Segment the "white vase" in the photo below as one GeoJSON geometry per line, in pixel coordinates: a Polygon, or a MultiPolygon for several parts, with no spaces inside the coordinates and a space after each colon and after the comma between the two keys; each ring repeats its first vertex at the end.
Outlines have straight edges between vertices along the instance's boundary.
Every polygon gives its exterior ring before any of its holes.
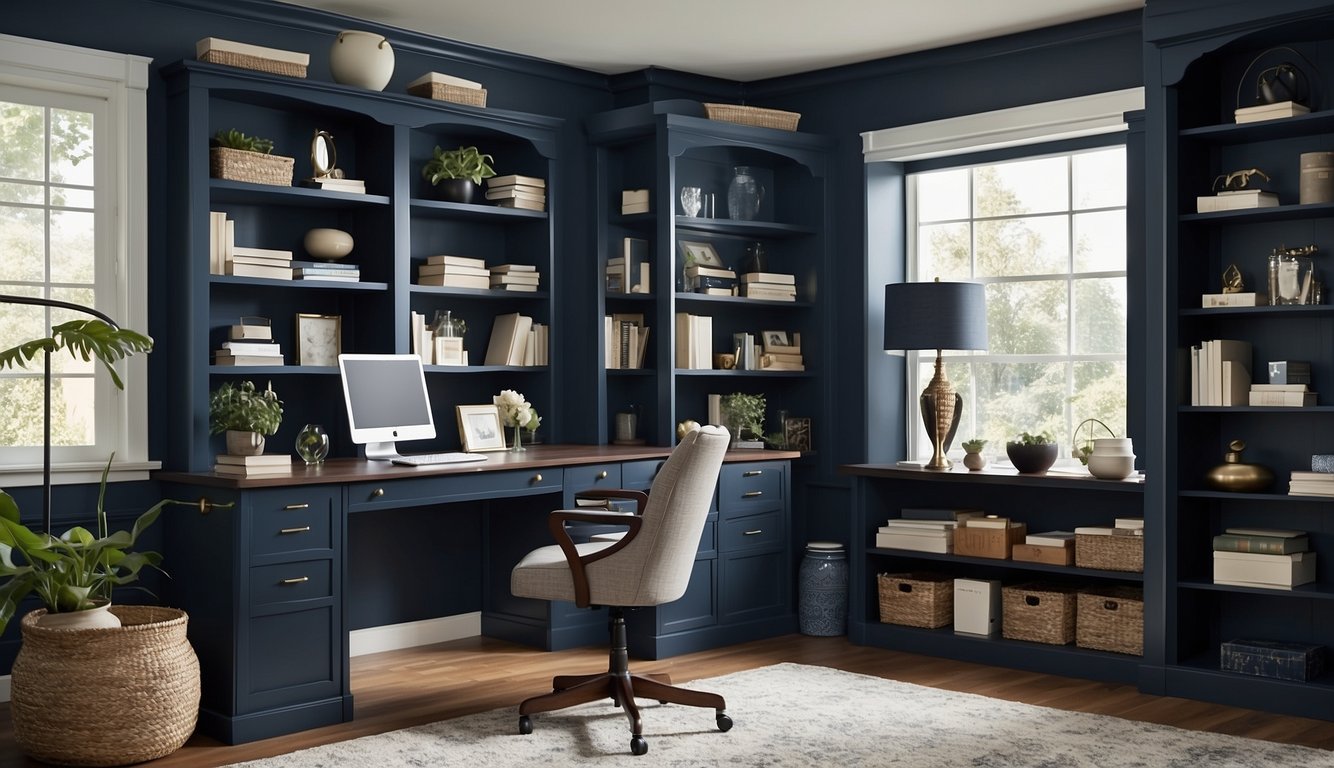
{"type": "Polygon", "coordinates": [[[47,613],[39,618],[37,623],[42,627],[48,629],[95,629],[116,628],[122,626],[118,617],[109,611],[111,603],[107,600],[93,608],[85,610],[57,613],[47,613]]]}
{"type": "Polygon", "coordinates": [[[1088,469],[1093,476],[1102,479],[1124,479],[1133,473],[1135,458],[1131,438],[1100,438],[1093,441],[1094,445],[1092,453],[1088,457],[1088,469]]]}
{"type": "Polygon", "coordinates": [[[966,452],[963,461],[964,466],[971,471],[979,471],[986,467],[987,461],[985,457],[980,453],[976,452],[966,452]]]}
{"type": "Polygon", "coordinates": [[[244,456],[263,454],[265,443],[265,436],[259,433],[233,430],[226,430],[226,447],[228,455],[244,456]]]}
{"type": "Polygon", "coordinates": [[[391,78],[394,68],[394,53],[386,38],[378,33],[353,30],[339,32],[330,52],[330,65],[333,78],[338,83],[363,87],[375,91],[383,90],[391,78]]]}

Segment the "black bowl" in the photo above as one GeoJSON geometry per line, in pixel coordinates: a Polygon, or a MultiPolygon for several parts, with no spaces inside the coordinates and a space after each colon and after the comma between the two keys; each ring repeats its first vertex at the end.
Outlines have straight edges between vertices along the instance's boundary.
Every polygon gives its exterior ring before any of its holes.
{"type": "Polygon", "coordinates": [[[1055,443],[1047,444],[1029,445],[1011,442],[1006,445],[1007,455],[1017,471],[1023,474],[1043,474],[1054,464],[1058,454],[1058,447],[1055,443]]]}

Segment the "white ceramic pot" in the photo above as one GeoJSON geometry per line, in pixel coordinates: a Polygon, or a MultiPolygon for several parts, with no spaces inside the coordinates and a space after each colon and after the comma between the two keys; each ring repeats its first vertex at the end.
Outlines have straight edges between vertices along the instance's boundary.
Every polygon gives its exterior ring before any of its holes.
{"type": "Polygon", "coordinates": [[[314,258],[325,260],[335,260],[343,258],[350,253],[353,248],[354,242],[350,234],[342,230],[330,228],[315,228],[308,231],[304,237],[303,244],[306,251],[314,258]]]}
{"type": "Polygon", "coordinates": [[[96,607],[86,610],[57,613],[47,613],[41,616],[37,622],[43,629],[95,629],[116,628],[122,626],[121,622],[117,616],[109,611],[111,604],[109,600],[104,600],[96,607]]]}
{"type": "Polygon", "coordinates": [[[983,454],[972,452],[966,452],[963,461],[964,466],[971,471],[978,471],[986,467],[987,461],[983,454]]]}
{"type": "Polygon", "coordinates": [[[1088,459],[1088,470],[1093,476],[1102,479],[1123,479],[1134,473],[1134,456],[1131,438],[1101,438],[1094,440],[1094,448],[1088,459]]]}
{"type": "Polygon", "coordinates": [[[226,430],[226,446],[228,455],[245,456],[262,454],[265,446],[265,436],[259,433],[233,430],[226,430]]]}
{"type": "Polygon", "coordinates": [[[383,90],[391,78],[394,68],[394,53],[386,38],[381,34],[363,31],[350,30],[339,33],[330,51],[330,65],[333,78],[337,83],[358,86],[377,91],[383,90]]]}

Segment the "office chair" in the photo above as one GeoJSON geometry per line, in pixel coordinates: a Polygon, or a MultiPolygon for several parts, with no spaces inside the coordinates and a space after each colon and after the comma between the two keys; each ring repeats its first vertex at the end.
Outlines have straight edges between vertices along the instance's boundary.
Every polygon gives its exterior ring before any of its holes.
{"type": "Polygon", "coordinates": [[[609,610],[610,639],[609,666],[605,673],[555,676],[552,693],[525,699],[519,707],[519,733],[532,733],[532,715],[609,697],[624,710],[630,722],[632,755],[647,753],[636,696],[668,703],[715,708],[717,728],[725,732],[732,727],[723,696],[671,686],[668,675],[635,675],[629,671],[624,609],[631,607],[656,606],[679,599],[686,590],[723,457],[731,438],[725,428],[707,426],[686,435],[661,467],[647,495],[641,491],[609,490],[591,492],[599,497],[635,499],[638,508],[634,514],[586,510],[560,510],[551,512],[547,526],[558,544],[533,550],[514,567],[511,577],[511,594],[537,599],[574,601],[580,607],[606,606],[609,610]],[[574,544],[565,526],[572,521],[628,526],[628,530],[616,540],[574,544]]]}

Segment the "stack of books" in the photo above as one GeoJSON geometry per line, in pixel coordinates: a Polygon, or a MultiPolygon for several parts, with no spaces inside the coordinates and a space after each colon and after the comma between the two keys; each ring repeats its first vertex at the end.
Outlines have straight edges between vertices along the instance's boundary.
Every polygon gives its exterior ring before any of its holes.
{"type": "Polygon", "coordinates": [[[791,334],[790,343],[784,344],[787,338],[776,338],[774,332],[766,332],[762,334],[763,344],[763,352],[758,358],[760,370],[775,370],[804,371],[804,360],[801,348],[801,338],[799,333],[791,334]]]}
{"type": "Polygon", "coordinates": [[[1236,292],[1232,293],[1210,293],[1202,294],[1201,303],[1202,308],[1238,307],[1243,306],[1266,306],[1268,302],[1268,297],[1266,293],[1258,292],[1236,292]]]}
{"type": "Polygon", "coordinates": [[[343,192],[357,194],[366,194],[365,180],[330,176],[307,178],[301,182],[302,186],[330,191],[343,192]]]}
{"type": "Polygon", "coordinates": [[[645,324],[643,314],[626,314],[604,315],[604,368],[609,369],[637,369],[643,367],[650,330],[645,324]]]}
{"type": "Polygon", "coordinates": [[[1291,472],[1289,495],[1304,496],[1334,496],[1334,474],[1325,472],[1295,470],[1291,472]]]}
{"type": "Polygon", "coordinates": [[[1226,528],[1224,534],[1213,537],[1213,582],[1217,584],[1275,589],[1289,589],[1315,580],[1316,553],[1309,551],[1309,538],[1304,531],[1260,528],[1226,528]]]}
{"type": "Polygon", "coordinates": [[[233,246],[225,257],[224,274],[235,276],[254,277],[287,280],[291,280],[293,276],[292,266],[293,252],[289,250],[268,249],[249,247],[233,246]]]}
{"type": "Polygon", "coordinates": [[[360,278],[359,265],[337,262],[292,260],[290,264],[293,280],[319,280],[349,282],[359,282],[360,278]]]}
{"type": "Polygon", "coordinates": [[[876,534],[876,547],[947,554],[953,552],[953,542],[955,529],[966,521],[979,519],[982,514],[979,510],[961,509],[906,508],[901,510],[901,517],[888,519],[884,525],[880,526],[876,534]]]}
{"type": "Polygon", "coordinates": [[[621,211],[622,215],[625,215],[649,212],[649,189],[627,189],[622,191],[621,211]]]}
{"type": "Polygon", "coordinates": [[[540,274],[533,265],[519,264],[503,264],[489,268],[489,287],[494,290],[502,290],[524,292],[537,292],[540,281],[540,274]]]}
{"type": "Polygon", "coordinates": [[[544,212],[546,199],[544,179],[512,174],[510,175],[493,177],[487,180],[486,199],[501,207],[518,208],[544,212]]]}
{"type": "Polygon", "coordinates": [[[230,326],[227,340],[213,354],[213,364],[225,366],[276,366],[285,365],[280,345],[273,339],[271,324],[267,318],[253,317],[242,317],[238,323],[230,326]]]}
{"type": "Polygon", "coordinates": [[[427,258],[426,263],[418,267],[417,285],[465,288],[486,289],[491,288],[491,271],[487,268],[484,259],[449,255],[432,255],[427,258]]]}
{"type": "Polygon", "coordinates": [[[248,477],[259,476],[286,475],[292,472],[292,458],[285,454],[265,454],[245,456],[223,454],[217,456],[213,469],[215,473],[233,476],[244,476],[248,477]]]}
{"type": "Polygon", "coordinates": [[[646,294],[651,292],[651,264],[648,260],[649,244],[647,240],[639,238],[623,237],[621,255],[609,258],[605,268],[605,289],[607,294],[626,293],[646,294]]]}
{"type": "Polygon", "coordinates": [[[1272,192],[1260,190],[1237,190],[1220,192],[1214,195],[1203,195],[1197,197],[1197,212],[1202,213],[1231,210],[1272,207],[1280,206],[1278,195],[1272,192]]]}
{"type": "Polygon", "coordinates": [[[715,267],[693,264],[686,267],[684,271],[685,280],[684,291],[712,295],[735,295],[737,282],[737,276],[734,270],[719,267],[715,267]]]}
{"type": "Polygon", "coordinates": [[[1237,108],[1234,112],[1235,122],[1239,124],[1304,115],[1310,113],[1310,108],[1304,105],[1289,100],[1270,104],[1263,104],[1247,107],[1237,108]]]}
{"type": "Polygon", "coordinates": [[[741,274],[740,295],[751,298],[782,301],[796,301],[795,275],[780,273],[753,272],[741,274]]]}
{"type": "Polygon", "coordinates": [[[1314,406],[1317,402],[1317,393],[1310,390],[1307,384],[1252,384],[1249,396],[1249,404],[1253,406],[1270,406],[1293,407],[1314,406]]]}

